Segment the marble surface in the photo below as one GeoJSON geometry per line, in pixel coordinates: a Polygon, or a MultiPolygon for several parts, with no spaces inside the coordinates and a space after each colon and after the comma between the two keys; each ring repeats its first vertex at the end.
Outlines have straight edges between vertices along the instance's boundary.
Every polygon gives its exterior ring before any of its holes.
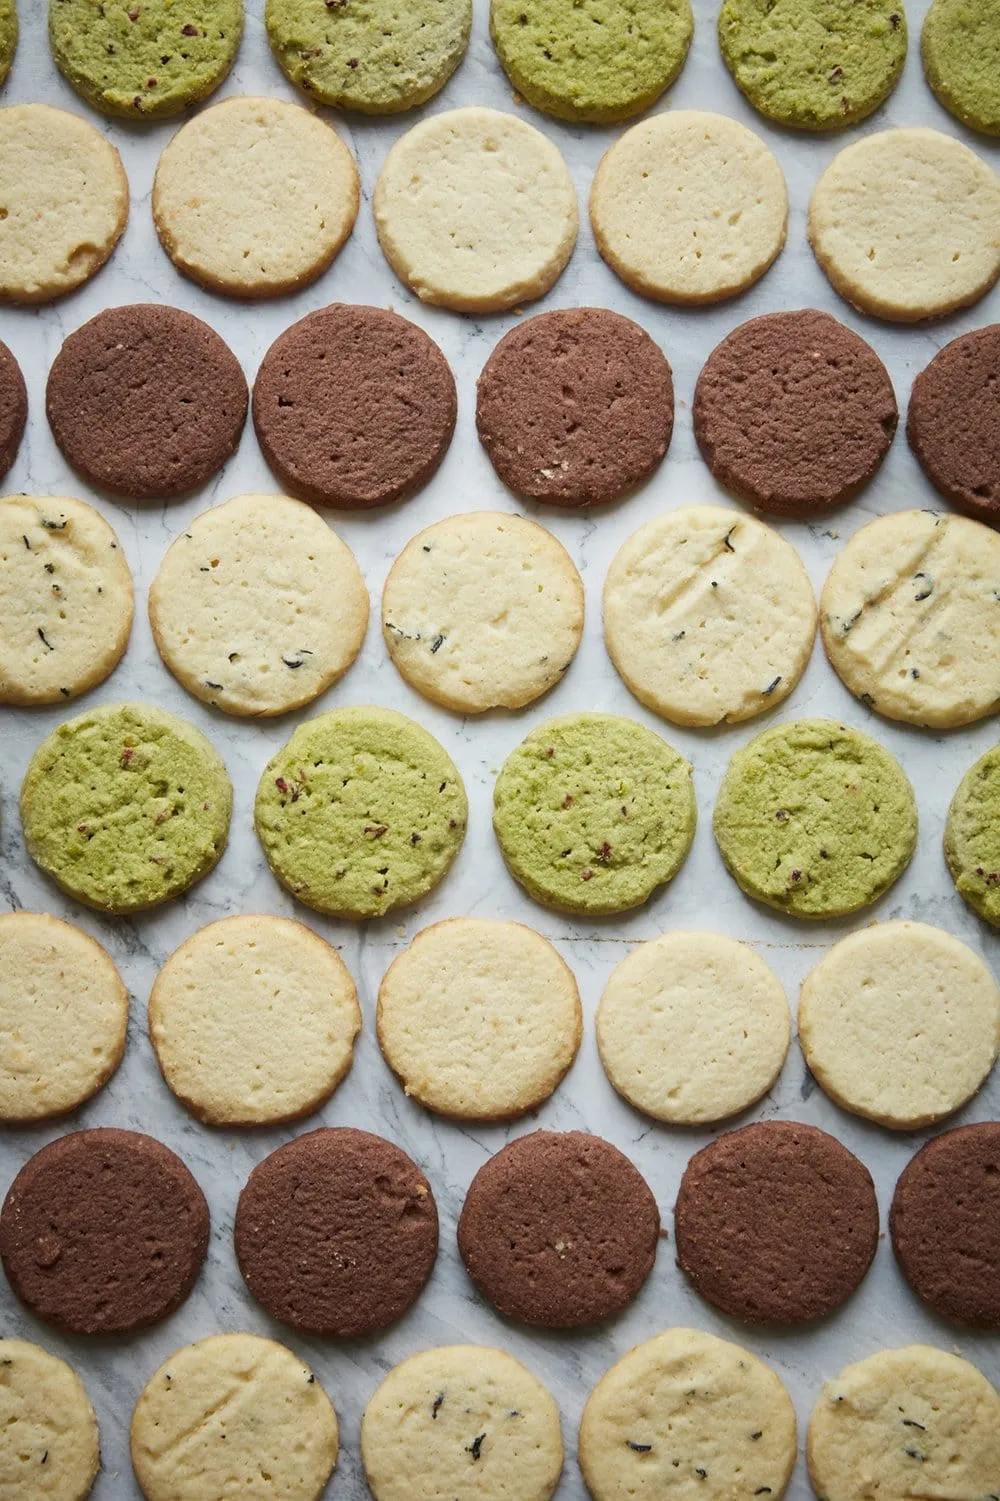
{"type": "MultiPolygon", "coordinates": [[[[497,481],[474,434],[474,383],[483,362],[515,316],[480,321],[422,307],[393,277],[378,250],[369,201],[387,146],[416,119],[335,122],[359,160],[364,196],[355,235],[317,286],[267,305],[243,305],[204,293],[177,273],[157,243],[148,202],[157,156],[176,126],[95,121],[121,149],[133,190],[131,221],[111,264],[78,294],[43,309],[0,309],[0,334],[21,361],[29,385],[31,423],[7,489],[83,495],[117,527],[137,581],[137,618],[130,646],[120,669],[85,702],[147,699],[188,717],[209,735],[227,762],[236,790],[231,844],[216,870],[184,900],[133,920],[105,920],[68,902],[26,858],[17,811],[17,788],[31,752],[69,710],[2,711],[0,903],[48,911],[76,922],[110,948],[133,996],[126,1060],[108,1088],[66,1123],[0,1133],[0,1192],[36,1149],[67,1130],[107,1123],[149,1131],[181,1153],[211,1200],[213,1231],[209,1261],[189,1302],[167,1322],[132,1340],[63,1339],[26,1314],[2,1285],[3,1332],[27,1336],[69,1359],[81,1372],[100,1416],[104,1467],[93,1494],[101,1501],[138,1497],[128,1462],[127,1431],[132,1404],[149,1374],[176,1347],[214,1330],[249,1329],[285,1340],[315,1366],[341,1416],[342,1457],[329,1494],[350,1501],[367,1496],[358,1454],[358,1423],[367,1398],[393,1363],[432,1344],[460,1341],[500,1344],[524,1360],[553,1391],[563,1412],[567,1457],[559,1501],[585,1497],[575,1457],[575,1430],[586,1395],[609,1364],[632,1345],[671,1324],[696,1326],[742,1342],[774,1365],[792,1390],[802,1429],[822,1383],[847,1363],[882,1347],[922,1341],[961,1351],[1000,1382],[1000,1341],[939,1323],[906,1290],[886,1239],[860,1292],[833,1318],[803,1331],[749,1330],[718,1315],[686,1286],[667,1238],[641,1297],[619,1321],[579,1335],[542,1334],[506,1324],[476,1297],[457,1257],[454,1228],[468,1181],[490,1153],[532,1126],[589,1129],[607,1136],[635,1161],[657,1194],[667,1231],[684,1163],[713,1133],[664,1129],[633,1112],[615,1096],[597,1061],[592,1015],[607,975],[633,944],[672,927],[710,927],[751,942],[781,976],[793,1001],[803,976],[851,923],[804,927],[747,902],[725,872],[711,836],[711,805],[730,754],[773,720],[827,713],[873,733],[899,757],[919,789],[920,847],[910,870],[870,916],[937,921],[997,966],[998,942],[955,895],[941,855],[942,820],[962,772],[998,735],[993,722],[943,736],[878,721],[852,700],[828,668],[819,645],[798,691],[770,717],[718,732],[688,732],[660,723],[633,700],[607,660],[601,637],[600,588],[613,551],[634,528],[663,509],[698,501],[736,504],[718,490],[698,456],[689,419],[694,380],[708,353],[730,329],[755,313],[809,305],[829,309],[869,339],[889,366],[903,412],[912,378],[953,335],[1000,317],[1000,290],[949,321],[912,330],[869,323],[835,298],[804,241],[808,193],[823,167],[858,132],[921,122],[960,137],[963,129],[935,103],[922,78],[916,41],[925,0],[910,7],[911,47],[901,87],[874,120],[834,138],[804,138],[769,127],[742,101],[717,55],[713,4],[699,0],[693,53],[670,98],[675,107],[711,107],[740,119],[767,138],[787,173],[791,205],[788,246],[770,273],[743,298],[690,312],[651,304],[627,291],[596,254],[586,217],[586,194],[599,157],[618,132],[549,123],[514,101],[489,45],[485,0],[476,0],[476,27],[468,59],[429,111],[477,102],[519,112],[555,140],[570,162],[583,210],[579,246],[564,276],[536,310],[585,304],[609,305],[639,320],[663,346],[674,368],[678,414],[671,453],[649,486],[620,506],[587,516],[521,505],[497,481]],[[203,508],[243,491],[276,489],[248,424],[238,454],[204,492],[170,506],[117,504],[84,488],[56,451],[44,418],[44,377],[64,335],[106,305],[162,299],[203,316],[230,342],[250,379],[273,338],[296,318],[335,299],[395,306],[439,340],[459,380],[459,422],[442,469],[422,494],[387,511],[329,517],[360,559],[373,600],[373,622],[359,662],[315,708],[370,702],[401,708],[437,735],[455,759],[469,787],[469,838],[448,879],[416,909],[372,924],[330,923],[301,908],[272,880],[252,829],[252,800],[261,768],[306,713],[260,724],[234,721],[190,699],[159,663],[145,615],[145,593],[168,542],[203,508]],[[163,1085],[146,1033],[146,1000],[158,966],[180,941],[207,921],[241,910],[297,915],[337,945],[359,985],[366,1024],[349,1078],[311,1122],[288,1130],[210,1131],[190,1118],[163,1085]],[[231,1247],[235,1200],[251,1167],[292,1134],[324,1123],[356,1125],[387,1134],[419,1159],[433,1184],[441,1214],[441,1250],[432,1281],[412,1313],[378,1338],[351,1344],[305,1339],[270,1323],[243,1288],[231,1247]],[[532,1119],[504,1128],[447,1125],[406,1101],[379,1055],[373,1029],[376,988],[387,964],[424,924],[459,914],[520,918],[551,938],[579,978],[587,1021],[580,1057],[564,1084],[532,1119]],[[691,856],[673,885],[631,916],[596,922],[573,921],[533,906],[506,874],[489,826],[492,782],[505,754],[547,715],[594,707],[631,715],[661,732],[693,761],[701,821],[691,856]],[[588,619],[580,655],[553,694],[522,713],[462,720],[419,699],[390,666],[376,622],[381,582],[400,547],[423,525],[459,510],[523,508],[557,533],[578,563],[586,583],[588,619]]],[[[873,1169],[884,1221],[896,1176],[928,1133],[897,1136],[842,1113],[813,1086],[795,1043],[774,1092],[746,1117],[806,1120],[834,1132],[873,1169]]],[[[881,473],[861,499],[818,524],[783,523],[818,588],[843,541],[871,515],[935,503],[900,433],[881,473]]],[[[48,58],[42,0],[20,0],[23,40],[1,102],[42,101],[87,113],[48,58]]],[[[252,0],[239,64],[222,91],[294,95],[267,51],[260,0],[252,0]]],[[[972,1122],[1000,1115],[1000,1071],[958,1119],[972,1122]]],[[[797,1501],[810,1495],[802,1458],[788,1494],[797,1501]]],[[[1000,148],[965,137],[997,167],[1000,148]]]]}

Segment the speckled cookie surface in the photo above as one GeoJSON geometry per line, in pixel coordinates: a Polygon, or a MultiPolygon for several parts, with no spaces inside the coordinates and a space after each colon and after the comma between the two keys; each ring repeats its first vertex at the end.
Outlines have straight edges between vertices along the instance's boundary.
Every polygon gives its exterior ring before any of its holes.
{"type": "Polygon", "coordinates": [[[38,1346],[20,1339],[0,1339],[0,1491],[11,1501],[82,1501],[89,1495],[100,1465],[99,1431],[95,1412],[80,1378],[70,1366],[38,1346]]]}
{"type": "Polygon", "coordinates": [[[27,393],[22,373],[15,357],[5,344],[0,341],[0,480],[14,464],[27,419],[28,411],[27,393]]]}
{"type": "Polygon", "coordinates": [[[944,849],[949,869],[959,893],[980,916],[996,927],[1000,927],[1000,746],[984,754],[966,773],[952,799],[945,828],[944,849]]]}
{"type": "Polygon", "coordinates": [[[0,0],[0,84],[4,83],[12,65],[17,46],[19,32],[17,11],[15,0],[0,0]]]}
{"type": "Polygon", "coordinates": [[[32,758],[22,784],[20,806],[26,842],[32,858],[69,895],[100,911],[123,914],[147,909],[180,894],[214,867],[226,846],[233,792],[225,766],[209,741],[194,726],[161,709],[140,703],[98,706],[63,723],[43,741],[32,758]]]}
{"type": "Polygon", "coordinates": [[[941,104],[969,128],[993,135],[1000,134],[1000,9],[995,0],[934,0],[926,14],[921,35],[921,54],[927,81],[941,104]]]}
{"type": "Polygon", "coordinates": [[[944,346],[916,377],[911,392],[906,429],[908,441],[928,479],[945,499],[969,516],[996,525],[1000,524],[1000,323],[965,333],[944,346]]]}
{"type": "Polygon", "coordinates": [[[659,1238],[660,1218],[653,1192],[629,1159],[604,1139],[582,1132],[535,1131],[508,1144],[482,1166],[470,1184],[458,1225],[458,1245],[467,1270],[480,1292],[506,1317],[550,1328],[573,1328],[619,1315],[638,1294],[653,1266],[659,1238]]]}
{"type": "Polygon", "coordinates": [[[800,720],[768,728],[732,757],[718,796],[713,821],[714,833],[727,866],[745,894],[796,917],[819,919],[850,914],[876,901],[907,868],[916,846],[917,808],[912,788],[900,764],[881,745],[853,728],[827,720],[800,720]]]}

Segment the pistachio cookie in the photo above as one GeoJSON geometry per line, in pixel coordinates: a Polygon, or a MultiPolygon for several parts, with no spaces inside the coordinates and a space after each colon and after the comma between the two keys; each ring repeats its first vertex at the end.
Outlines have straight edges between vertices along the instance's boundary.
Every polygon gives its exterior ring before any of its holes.
{"type": "Polygon", "coordinates": [[[1000,745],[985,754],[966,772],[952,799],[945,828],[944,850],[947,863],[958,892],[979,916],[996,927],[1000,927],[1000,745]]]}
{"type": "Polygon", "coordinates": [[[17,46],[19,30],[17,12],[15,0],[0,0],[0,86],[5,81],[12,65],[17,46]]]}
{"type": "Polygon", "coordinates": [[[95,1412],[79,1376],[68,1364],[36,1345],[21,1340],[5,1338],[0,1341],[0,1492],[10,1501],[83,1501],[89,1496],[100,1466],[99,1430],[95,1412]]]}
{"type": "Polygon", "coordinates": [[[991,135],[1000,134],[1000,11],[995,0],[934,0],[926,14],[921,35],[921,53],[926,79],[940,103],[969,128],[991,135]]]}

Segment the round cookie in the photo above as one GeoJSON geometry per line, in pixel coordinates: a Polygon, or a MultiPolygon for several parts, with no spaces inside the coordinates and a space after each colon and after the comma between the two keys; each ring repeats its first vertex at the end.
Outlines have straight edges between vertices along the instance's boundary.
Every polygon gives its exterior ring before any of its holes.
{"type": "Polygon", "coordinates": [[[41,303],[66,294],[93,276],[108,260],[124,229],[129,216],[129,186],[118,151],[95,128],[77,115],[41,104],[32,103],[0,108],[0,204],[5,209],[0,225],[0,302],[41,303]]]}
{"type": "Polygon", "coordinates": [[[361,571],[351,550],[310,506],[282,495],[241,495],[197,515],[166,552],[149,592],[149,617],[157,647],[167,667],[194,697],[237,716],[275,716],[311,702],[345,674],[360,650],[368,624],[369,600],[361,571]]]}
{"type": "Polygon", "coordinates": [[[754,519],[720,506],[691,506],[669,511],[640,527],[621,546],[608,569],[603,592],[604,636],[609,656],[631,692],[650,709],[677,724],[704,726],[743,721],[779,704],[793,691],[808,663],[816,633],[817,611],[811,582],[797,553],[776,531],[754,519]]]}
{"type": "Polygon", "coordinates": [[[852,0],[803,0],[777,7],[764,0],[724,0],[717,22],[721,54],[738,88],[760,114],[787,127],[816,131],[839,129],[868,117],[889,95],[900,79],[907,51],[907,29],[904,8],[894,0],[867,0],[863,6],[852,0]]]}
{"type": "Polygon", "coordinates": [[[701,1296],[732,1317],[751,1323],[797,1323],[824,1317],[843,1304],[860,1285],[875,1255],[879,1234],[879,1213],[873,1182],[867,1168],[834,1137],[812,1126],[772,1119],[725,1134],[691,1157],[682,1179],[675,1210],[675,1237],[679,1264],[701,1296]]]}
{"type": "Polygon", "coordinates": [[[932,486],[958,509],[972,517],[995,525],[1000,523],[1000,323],[971,331],[947,343],[913,382],[905,431],[911,448],[932,486]]]}
{"type": "Polygon", "coordinates": [[[762,315],[734,329],[713,351],[698,377],[693,407],[694,430],[703,458],[718,482],[760,511],[795,517],[824,511],[855,497],[876,474],[895,436],[899,414],[890,377],[878,355],[861,337],[823,311],[806,309],[762,315]]]}
{"type": "Polygon", "coordinates": [[[180,1307],[194,1287],[208,1248],[209,1210],[200,1188],[180,1158],[150,1135],[101,1127],[57,1138],[32,1156],[16,1175],[0,1210],[0,1257],[14,1293],[39,1319],[76,1334],[127,1334],[159,1321],[180,1307]]]}
{"type": "Polygon", "coordinates": [[[879,743],[848,726],[820,718],[779,724],[761,733],[731,758],[716,804],[712,827],[726,866],[745,894],[794,917],[821,919],[846,916],[878,900],[908,867],[916,846],[917,808],[912,788],[900,764],[879,743]]]}
{"type": "Polygon", "coordinates": [[[673,931],[636,947],[613,971],[603,991],[596,1018],[596,1034],[602,1064],[614,1089],[636,1108],[668,1124],[697,1125],[716,1122],[741,1112],[766,1094],[779,1075],[790,1044],[791,1026],[788,1002],[781,983],[761,958],[748,946],[717,933],[673,931]]]}
{"type": "Polygon", "coordinates": [[[555,910],[596,915],[617,913],[640,905],[678,872],[692,844],[697,816],[690,764],[660,737],[633,720],[608,714],[581,713],[548,720],[529,734],[508,756],[495,783],[493,825],[507,868],[533,899],[555,910]]]}
{"type": "Polygon", "coordinates": [[[378,992],[377,1025],[379,1043],[386,1060],[410,1096],[429,1109],[454,1118],[485,1121],[511,1119],[539,1106],[554,1091],[574,1060],[582,1035],[582,1009],[574,975],[546,939],[521,923],[457,917],[425,928],[387,969],[378,992]]]}
{"type": "Polygon", "coordinates": [[[0,1012],[4,1019],[0,1056],[0,1122],[9,1123],[31,1122],[65,1114],[95,1094],[116,1071],[124,1052],[130,1000],[116,967],[104,948],[76,927],[41,913],[17,911],[0,915],[0,1012]]]}
{"type": "Polygon", "coordinates": [[[458,1223],[458,1246],[467,1270],[480,1293],[506,1317],[549,1328],[574,1328],[617,1316],[636,1299],[653,1266],[660,1232],[660,1218],[653,1192],[633,1164],[609,1142],[584,1132],[538,1131],[515,1139],[484,1163],[471,1182],[458,1223]]]}
{"type": "Polygon", "coordinates": [[[822,174],[810,199],[807,234],[818,263],[839,295],[862,312],[890,321],[907,323],[940,316],[978,301],[1000,276],[1000,239],[994,229],[1000,213],[1000,180],[988,164],[960,141],[932,129],[912,127],[869,134],[841,150],[822,174]]]}
{"type": "Polygon", "coordinates": [[[133,618],[133,583],[129,567],[114,530],[92,506],[70,497],[34,497],[21,494],[0,498],[0,703],[27,705],[57,703],[76,697],[109,677],[126,650],[133,618]]]}
{"type": "Polygon", "coordinates": [[[579,228],[575,188],[560,150],[541,133],[512,114],[477,106],[443,112],[425,118],[394,144],[385,159],[374,191],[373,206],[380,246],[393,271],[422,301],[470,313],[499,312],[542,296],[554,285],[572,254],[579,228]]]}
{"type": "Polygon", "coordinates": [[[12,65],[17,46],[19,30],[17,13],[15,0],[0,0],[0,84],[4,83],[12,65]]]}
{"type": "Polygon", "coordinates": [[[367,1482],[375,1501],[413,1501],[413,1473],[419,1473],[428,1493],[441,1497],[469,1493],[471,1485],[482,1498],[511,1495],[519,1501],[549,1501],[558,1483],[564,1462],[559,1411],[548,1390],[521,1364],[505,1351],[470,1345],[456,1345],[434,1348],[406,1359],[390,1371],[367,1403],[361,1424],[361,1451],[367,1482]]]}
{"type": "Polygon", "coordinates": [[[14,464],[26,424],[28,412],[27,392],[23,376],[15,358],[7,346],[0,341],[0,480],[4,477],[14,464]]]}
{"type": "Polygon", "coordinates": [[[234,1226],[236,1257],[250,1291],[269,1315],[303,1331],[341,1338],[356,1338],[380,1330],[399,1318],[420,1295],[433,1269],[438,1247],[438,1215],[431,1188],[415,1163],[398,1147],[379,1136],[349,1128],[325,1128],[294,1138],[256,1166],[240,1195],[234,1226]]]}
{"type": "Polygon", "coordinates": [[[199,1501],[228,1492],[249,1497],[270,1494],[288,1501],[319,1501],[339,1456],[338,1420],[328,1397],[311,1369],[283,1345],[246,1332],[213,1335],[176,1351],[147,1382],[133,1412],[130,1429],[131,1458],[136,1477],[146,1501],[199,1501]]]}
{"type": "Polygon", "coordinates": [[[1000,1395],[976,1367],[953,1354],[929,1346],[913,1345],[899,1349],[883,1350],[847,1367],[825,1385],[809,1421],[807,1448],[809,1474],[815,1493],[829,1501],[865,1501],[875,1493],[884,1501],[909,1501],[917,1496],[966,1497],[993,1501],[1000,1474],[1000,1395]]]}
{"type": "Polygon", "coordinates": [[[988,968],[970,949],[942,929],[907,920],[873,924],[838,941],[803,981],[798,1014],[799,1039],[809,1069],[825,1092],[843,1108],[894,1129],[909,1130],[931,1125],[957,1110],[973,1096],[990,1073],[1000,1048],[1000,992],[988,968]]]}
{"type": "Polygon", "coordinates": [[[836,557],[822,591],[820,605],[822,639],[831,664],[846,687],[867,707],[891,719],[927,727],[948,728],[968,724],[998,711],[1000,696],[994,666],[1000,643],[1000,600],[996,589],[1000,569],[1000,534],[977,521],[924,509],[900,512],[880,517],[860,528],[836,557]]]}
{"type": "Polygon", "coordinates": [[[177,132],[160,156],[151,197],[154,222],[163,247],[179,270],[209,290],[249,298],[271,297],[302,289],[326,271],[353,229],[359,207],[359,177],[354,158],[334,130],[310,112],[280,99],[237,96],[200,112],[177,132]]]}
{"type": "Polygon", "coordinates": [[[36,1345],[17,1339],[0,1339],[0,1490],[9,1501],[83,1501],[89,1496],[100,1466],[99,1433],[95,1412],[80,1378],[69,1365],[36,1345]]]}
{"type": "Polygon", "coordinates": [[[354,1041],[362,1026],[355,985],[338,954],[328,943],[299,923],[273,916],[237,915],[207,925],[176,948],[159,971],[149,998],[149,1034],[167,1085],[200,1120],[211,1125],[243,1126],[282,1123],[310,1114],[330,1096],[351,1068],[354,1041]]]}
{"type": "Polygon", "coordinates": [[[608,309],[578,308],[544,313],[512,327],[492,352],[477,381],[477,430],[498,477],[513,491],[544,502],[572,508],[599,505],[619,498],[651,478],[666,454],[673,430],[674,396],[670,366],[659,348],[638,324],[608,309]]]}
{"type": "Polygon", "coordinates": [[[233,788],[223,762],[205,736],[192,725],[159,708],[142,704],[114,704],[95,707],[58,726],[35,751],[21,785],[20,810],[28,852],[43,871],[73,898],[102,912],[122,915],[151,908],[184,892],[216,865],[227,843],[233,788]]]}
{"type": "Polygon", "coordinates": [[[598,251],[621,279],[640,294],[666,303],[705,304],[731,297],[755,283],[773,263],[785,243],[788,207],[787,190],[780,164],[762,140],[739,122],[707,111],[671,111],[654,116],[632,127],[606,151],[595,174],[590,197],[590,214],[598,251]]]}
{"type": "Polygon", "coordinates": [[[440,349],[422,329],[389,310],[335,303],[305,316],[274,341],[259,368],[253,391],[253,421],[264,458],[286,488],[309,501],[344,509],[371,507],[405,498],[424,486],[435,473],[451,441],[457,414],[456,382],[440,349]]]}
{"type": "Polygon", "coordinates": [[[585,593],[579,573],[562,544],[546,530],[524,517],[496,512],[479,512],[446,518],[418,533],[399,554],[387,577],[382,596],[382,632],[392,660],[406,681],[424,696],[464,715],[496,708],[518,709],[538,698],[560,681],[572,662],[582,637],[585,593]]]}
{"type": "Polygon", "coordinates": [[[641,1501],[656,1501],[670,1493],[716,1501],[762,1496],[782,1501],[797,1455],[795,1411],[783,1383],[769,1367],[741,1347],[700,1331],[675,1327],[641,1344],[620,1358],[604,1375],[587,1400],[579,1429],[579,1460],[592,1501],[617,1501],[625,1495],[641,1501]]]}
{"type": "Polygon", "coordinates": [[[996,927],[1000,927],[1000,746],[984,754],[966,773],[951,800],[944,836],[944,851],[947,863],[959,894],[982,918],[996,927]]]}
{"type": "Polygon", "coordinates": [[[934,0],[926,14],[921,34],[921,54],[927,82],[941,104],[968,127],[992,135],[1000,134],[1000,20],[994,0],[934,0]]]}

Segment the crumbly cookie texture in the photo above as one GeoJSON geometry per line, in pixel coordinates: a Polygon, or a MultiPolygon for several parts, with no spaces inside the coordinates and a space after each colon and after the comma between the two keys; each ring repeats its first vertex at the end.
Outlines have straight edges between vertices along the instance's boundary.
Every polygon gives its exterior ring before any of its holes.
{"type": "Polygon", "coordinates": [[[1000,134],[1000,11],[995,0],[934,0],[926,14],[921,35],[921,53],[926,80],[941,104],[966,125],[975,130],[992,135],[1000,134]]]}
{"type": "Polygon", "coordinates": [[[4,82],[12,66],[17,46],[19,30],[17,12],[15,0],[0,0],[0,85],[4,82]]]}
{"type": "Polygon", "coordinates": [[[84,1501],[90,1493],[100,1465],[98,1425],[94,1410],[80,1379],[69,1365],[35,1345],[19,1339],[0,1339],[0,1488],[14,1501],[84,1501]]]}
{"type": "Polygon", "coordinates": [[[949,809],[944,838],[944,850],[949,869],[959,893],[980,916],[996,927],[1000,927],[1000,747],[996,747],[978,760],[967,772],[956,790],[949,809]]]}

